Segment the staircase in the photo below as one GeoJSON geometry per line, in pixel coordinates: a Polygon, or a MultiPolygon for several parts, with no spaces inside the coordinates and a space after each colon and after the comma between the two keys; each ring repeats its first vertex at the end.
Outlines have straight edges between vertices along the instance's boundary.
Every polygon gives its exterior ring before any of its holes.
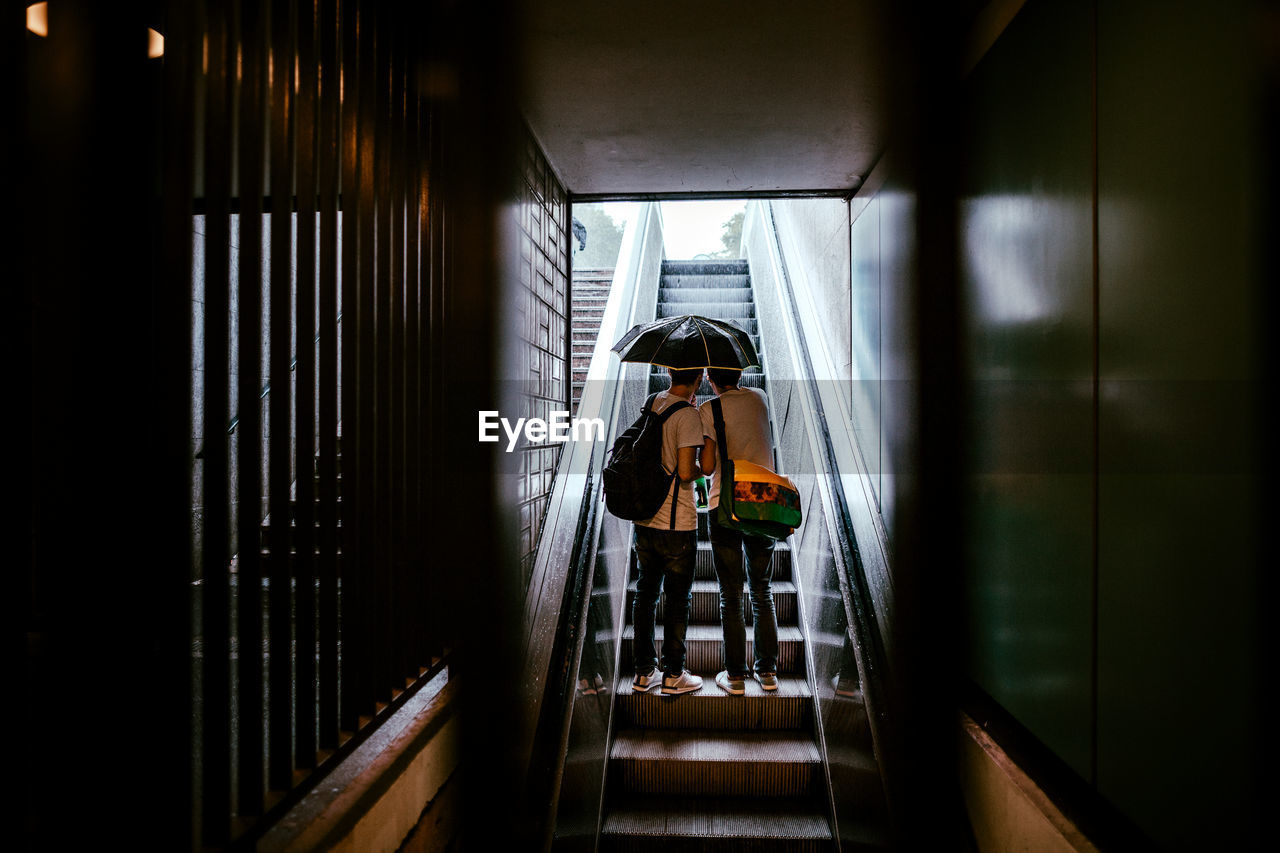
{"type": "MultiPolygon", "coordinates": [[[[737,849],[802,851],[835,849],[829,822],[822,757],[814,733],[814,699],[805,672],[805,639],[799,621],[798,594],[792,578],[790,545],[778,542],[774,554],[773,586],[779,638],[779,690],[766,694],[755,681],[747,681],[745,696],[731,696],[713,682],[723,665],[718,588],[708,536],[707,513],[699,512],[699,541],[687,636],[687,669],[705,678],[701,690],[676,697],[630,690],[633,630],[629,622],[637,575],[633,556],[620,672],[615,701],[615,739],[611,743],[601,849],[737,849]]],[[[657,317],[694,314],[732,321],[750,333],[759,352],[760,340],[746,260],[722,262],[663,261],[657,317]]],[[[759,368],[744,372],[741,385],[763,388],[765,379],[759,368]]],[[[668,387],[664,369],[653,368],[649,392],[668,387]]],[[[747,660],[753,660],[750,599],[746,599],[747,660]]],[[[660,649],[664,603],[660,601],[655,636],[660,649]]],[[[706,380],[698,392],[699,404],[714,395],[706,380]]]]}
{"type": "Polygon", "coordinates": [[[571,379],[572,387],[571,410],[575,416],[599,333],[604,311],[612,284],[614,269],[589,268],[573,271],[571,287],[571,379]]]}

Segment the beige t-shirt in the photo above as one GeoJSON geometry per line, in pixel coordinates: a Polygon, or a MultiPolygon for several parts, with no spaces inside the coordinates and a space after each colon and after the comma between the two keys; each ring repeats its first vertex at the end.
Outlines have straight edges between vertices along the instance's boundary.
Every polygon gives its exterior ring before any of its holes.
{"type": "MultiPolygon", "coordinates": [[[[755,388],[726,389],[720,396],[725,426],[728,455],[730,459],[742,459],[772,469],[774,464],[768,411],[764,392],[755,388]]],[[[712,400],[707,400],[698,409],[704,435],[717,442],[712,400]]],[[[718,506],[720,475],[720,447],[716,446],[716,472],[711,480],[708,497],[709,507],[713,509],[718,506]]]]}
{"type": "MultiPolygon", "coordinates": [[[[690,406],[671,415],[663,425],[662,463],[668,472],[676,471],[678,457],[678,449],[684,447],[702,448],[703,442],[703,429],[696,407],[690,406]]],[[[670,527],[671,491],[667,491],[667,496],[656,515],[651,519],[635,522],[640,525],[654,528],[687,531],[697,529],[697,515],[692,481],[682,483],[676,478],[673,482],[673,487],[679,487],[676,510],[676,522],[674,528],[670,527]]],[[[660,413],[680,399],[663,390],[656,397],[653,407],[654,413],[660,413]]]]}

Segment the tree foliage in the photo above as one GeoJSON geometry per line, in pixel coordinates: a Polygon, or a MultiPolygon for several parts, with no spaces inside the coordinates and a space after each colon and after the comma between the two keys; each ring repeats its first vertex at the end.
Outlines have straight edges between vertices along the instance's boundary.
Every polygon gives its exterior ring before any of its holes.
{"type": "Polygon", "coordinates": [[[736,258],[740,256],[742,231],[745,214],[744,210],[735,213],[726,221],[722,225],[723,230],[721,236],[721,240],[724,248],[712,256],[722,258],[736,258]]]}
{"type": "Polygon", "coordinates": [[[624,229],[617,223],[597,204],[580,204],[573,207],[573,214],[586,228],[586,245],[579,250],[577,239],[573,243],[574,254],[573,263],[575,268],[612,268],[616,266],[624,229]]]}

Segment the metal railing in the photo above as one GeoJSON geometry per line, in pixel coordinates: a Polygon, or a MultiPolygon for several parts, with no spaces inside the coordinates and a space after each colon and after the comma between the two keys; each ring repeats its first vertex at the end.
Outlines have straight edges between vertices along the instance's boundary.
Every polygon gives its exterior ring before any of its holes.
{"type": "MultiPolygon", "coordinates": [[[[234,434],[240,422],[238,411],[230,420],[226,432],[228,436],[234,434]]],[[[266,399],[271,391],[271,384],[268,380],[263,386],[258,398],[260,400],[266,399]]],[[[289,366],[290,372],[297,372],[298,358],[295,354],[289,366]]],[[[203,443],[193,458],[202,459],[204,454],[203,443]]],[[[318,345],[323,335],[318,332],[312,343],[318,345]]],[[[338,313],[336,320],[337,325],[341,326],[342,314],[338,313]]]]}
{"type": "MultiPolygon", "coordinates": [[[[788,449],[812,461],[812,468],[806,465],[817,493],[811,511],[803,524],[824,523],[837,586],[824,591],[841,599],[843,612],[838,631],[844,635],[845,654],[853,659],[871,733],[871,746],[883,781],[888,773],[884,751],[891,680],[888,634],[892,611],[892,592],[886,543],[857,442],[847,418],[844,398],[821,331],[818,308],[806,283],[796,281],[798,251],[776,225],[769,201],[752,203],[746,228],[758,232],[751,240],[753,264],[773,282],[772,339],[767,343],[773,368],[793,377],[791,399],[792,427],[782,440],[797,445],[788,449]]],[[[834,742],[849,732],[824,733],[824,709],[819,702],[815,719],[825,755],[853,745],[834,742]]],[[[821,586],[822,576],[803,568],[809,556],[801,550],[792,557],[798,578],[821,586]]],[[[837,834],[848,804],[832,792],[831,812],[837,834]]],[[[831,687],[823,684],[834,672],[812,673],[819,696],[831,687]]],[[[769,393],[776,394],[780,383],[771,383],[769,393]]],[[[795,542],[807,539],[799,529],[795,542]]]]}
{"type": "MultiPolygon", "coordinates": [[[[637,322],[652,318],[661,253],[661,219],[656,204],[637,203],[628,215],[613,282],[576,416],[581,419],[599,419],[604,425],[604,441],[575,441],[568,443],[559,466],[525,604],[522,641],[523,683],[528,686],[522,698],[522,744],[531,745],[531,754],[523,756],[519,770],[527,775],[525,814],[534,831],[551,832],[557,803],[563,804],[559,787],[567,750],[580,655],[586,631],[588,604],[604,524],[616,520],[603,510],[599,473],[624,411],[637,411],[636,393],[643,399],[649,365],[623,365],[610,350],[612,343],[637,322]]],[[[615,569],[617,587],[625,584],[625,575],[615,569]]],[[[541,845],[549,838],[531,839],[541,845]]]]}
{"type": "Polygon", "coordinates": [[[432,585],[441,571],[424,560],[431,523],[426,509],[433,473],[418,440],[434,422],[428,395],[440,382],[424,307],[437,301],[451,271],[438,262],[443,230],[439,201],[426,195],[427,178],[443,159],[414,62],[420,13],[351,0],[198,7],[190,18],[196,52],[165,55],[172,68],[188,62],[205,108],[201,210],[205,219],[203,365],[203,446],[198,454],[203,523],[196,536],[202,568],[195,583],[197,708],[194,820],[207,845],[245,844],[255,838],[443,666],[445,644],[432,585]],[[228,419],[233,351],[240,377],[268,376],[258,399],[228,419]],[[319,328],[311,346],[293,347],[294,329],[319,328]],[[232,244],[233,209],[239,214],[239,239],[232,244]]]}

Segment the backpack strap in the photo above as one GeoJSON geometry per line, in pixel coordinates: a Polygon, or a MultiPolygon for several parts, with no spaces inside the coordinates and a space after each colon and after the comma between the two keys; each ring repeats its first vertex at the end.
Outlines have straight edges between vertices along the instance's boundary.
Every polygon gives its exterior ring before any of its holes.
{"type": "Polygon", "coordinates": [[[679,400],[669,406],[660,413],[655,415],[663,425],[667,419],[678,410],[685,408],[690,408],[691,404],[687,401],[683,400],[679,400]]]}
{"type": "Polygon", "coordinates": [[[716,478],[720,482],[718,495],[717,512],[727,506],[731,506],[734,488],[731,475],[729,475],[729,458],[727,450],[727,444],[725,422],[723,415],[721,398],[717,397],[710,401],[718,449],[719,466],[716,472],[716,478]]]}
{"type": "Polygon", "coordinates": [[[710,401],[717,441],[719,448],[718,455],[721,466],[727,466],[728,460],[725,425],[720,397],[716,397],[710,401]]]}
{"type": "Polygon", "coordinates": [[[655,392],[649,396],[642,407],[641,415],[644,416],[652,413],[654,403],[659,392],[655,392]]]}

